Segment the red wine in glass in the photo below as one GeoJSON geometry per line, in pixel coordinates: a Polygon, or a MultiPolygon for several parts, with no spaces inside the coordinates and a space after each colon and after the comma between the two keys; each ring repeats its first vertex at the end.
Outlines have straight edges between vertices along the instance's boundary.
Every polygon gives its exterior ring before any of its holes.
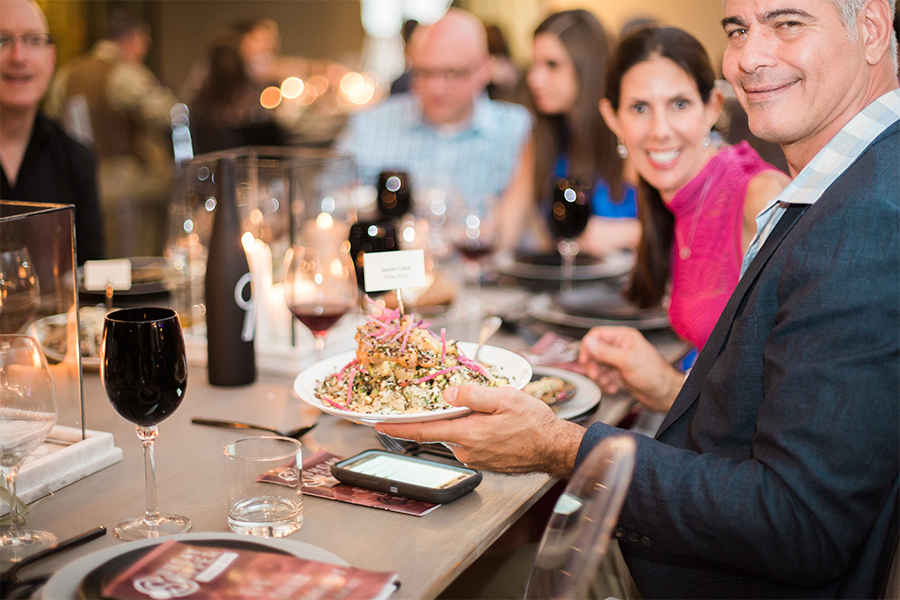
{"type": "Polygon", "coordinates": [[[316,336],[323,335],[342,317],[355,308],[355,301],[343,299],[336,299],[331,301],[322,303],[316,302],[302,302],[288,307],[292,314],[316,336]]]}
{"type": "Polygon", "coordinates": [[[457,241],[454,245],[455,249],[466,259],[472,261],[477,261],[487,256],[495,251],[496,247],[493,243],[486,243],[476,239],[476,240],[457,241]]]}
{"type": "Polygon", "coordinates": [[[285,259],[286,267],[284,281],[286,303],[293,314],[313,333],[318,360],[322,360],[327,332],[342,316],[356,307],[358,293],[349,252],[349,242],[344,242],[340,247],[310,244],[292,247],[285,259]]]}
{"type": "Polygon", "coordinates": [[[563,291],[571,290],[574,271],[574,261],[579,249],[575,238],[585,230],[592,214],[591,201],[591,186],[587,179],[567,178],[558,178],[554,187],[552,202],[550,209],[549,224],[551,231],[559,238],[558,249],[562,257],[562,280],[561,287],[563,291]]]}
{"type": "Polygon", "coordinates": [[[115,529],[116,536],[124,540],[135,540],[187,532],[191,527],[191,520],[179,515],[161,514],[158,509],[155,474],[154,442],[158,434],[158,424],[172,414],[183,401],[187,383],[187,367],[184,341],[180,320],[174,310],[163,308],[134,308],[110,312],[105,319],[102,345],[101,376],[108,398],[118,414],[137,425],[136,430],[144,448],[147,507],[144,515],[123,521],[115,529]]]}
{"type": "Polygon", "coordinates": [[[407,172],[392,170],[385,170],[380,173],[377,186],[377,206],[382,219],[398,218],[410,212],[412,199],[410,187],[410,178],[407,172]]]}

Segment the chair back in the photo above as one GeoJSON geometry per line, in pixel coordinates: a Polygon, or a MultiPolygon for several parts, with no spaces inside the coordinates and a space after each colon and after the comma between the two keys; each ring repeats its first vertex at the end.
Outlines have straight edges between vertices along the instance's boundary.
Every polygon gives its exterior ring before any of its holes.
{"type": "Polygon", "coordinates": [[[628,488],[630,484],[635,461],[636,443],[630,435],[606,438],[594,448],[578,469],[556,504],[541,542],[526,590],[526,599],[555,599],[586,598],[588,586],[605,554],[628,488]]]}

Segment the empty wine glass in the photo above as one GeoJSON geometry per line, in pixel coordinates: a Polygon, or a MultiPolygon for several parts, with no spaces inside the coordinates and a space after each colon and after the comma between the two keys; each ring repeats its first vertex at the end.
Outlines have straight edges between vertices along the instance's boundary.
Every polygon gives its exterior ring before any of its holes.
{"type": "Polygon", "coordinates": [[[115,529],[116,536],[124,540],[135,540],[182,533],[190,530],[192,522],[185,516],[159,513],[158,507],[154,452],[154,442],[158,434],[158,424],[172,414],[183,400],[187,382],[187,367],[182,327],[176,311],[165,308],[131,308],[108,313],[104,324],[100,370],[103,383],[109,400],[118,414],[137,425],[136,431],[143,444],[146,487],[146,510],[143,516],[130,518],[118,524],[115,529]]]}
{"type": "Polygon", "coordinates": [[[0,334],[13,334],[22,331],[33,319],[40,305],[40,288],[27,246],[5,245],[0,250],[0,334]]]}
{"type": "Polygon", "coordinates": [[[357,288],[347,240],[339,245],[305,245],[292,247],[285,259],[285,299],[292,314],[313,333],[318,360],[322,360],[327,332],[342,316],[355,308],[357,300],[357,288]]]}
{"type": "Polygon", "coordinates": [[[574,273],[574,264],[579,248],[575,238],[581,234],[586,228],[592,213],[591,206],[591,187],[589,181],[572,178],[558,178],[554,187],[552,202],[550,209],[549,222],[550,229],[560,240],[558,244],[558,250],[562,258],[562,279],[561,288],[563,292],[572,290],[572,281],[574,273]]]}
{"type": "Polygon", "coordinates": [[[45,357],[36,338],[20,335],[0,335],[0,466],[10,498],[10,529],[0,536],[0,558],[4,562],[17,562],[38,551],[56,544],[58,538],[50,532],[20,529],[17,502],[16,482],[19,468],[28,456],[39,446],[57,421],[57,402],[52,377],[45,357]]]}
{"type": "Polygon", "coordinates": [[[410,212],[412,203],[410,177],[406,172],[393,170],[384,170],[379,175],[377,190],[377,206],[382,219],[399,218],[410,212]]]}

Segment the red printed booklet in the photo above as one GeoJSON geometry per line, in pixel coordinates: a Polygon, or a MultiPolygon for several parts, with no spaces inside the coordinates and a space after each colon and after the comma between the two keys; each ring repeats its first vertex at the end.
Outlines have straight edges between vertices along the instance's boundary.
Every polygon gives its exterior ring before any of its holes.
{"type": "Polygon", "coordinates": [[[303,483],[302,492],[311,496],[327,498],[421,517],[441,505],[427,502],[414,500],[385,493],[352,486],[341,483],[331,475],[330,466],[343,459],[324,451],[320,451],[303,461],[302,476],[303,483]]]}
{"type": "Polygon", "coordinates": [[[301,559],[291,555],[236,547],[221,547],[198,545],[170,540],[154,548],[103,588],[103,597],[118,600],[134,600],[174,598],[221,600],[235,599],[280,600],[298,599],[309,600],[369,600],[385,598],[395,590],[396,573],[384,573],[301,559]]]}

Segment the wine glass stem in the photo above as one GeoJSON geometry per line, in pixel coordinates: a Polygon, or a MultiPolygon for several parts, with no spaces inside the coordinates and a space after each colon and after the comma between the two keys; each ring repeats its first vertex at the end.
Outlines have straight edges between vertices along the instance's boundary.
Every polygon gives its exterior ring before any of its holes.
{"type": "Polygon", "coordinates": [[[574,273],[574,260],[579,250],[577,242],[571,239],[566,239],[559,242],[558,249],[562,257],[563,272],[563,276],[561,284],[561,291],[569,293],[572,289],[572,281],[574,273]]]}
{"type": "Polygon", "coordinates": [[[324,335],[315,334],[314,339],[317,357],[317,361],[323,360],[324,356],[324,351],[326,336],[324,335]]]}
{"type": "Polygon", "coordinates": [[[137,434],[142,441],[145,466],[146,510],[144,519],[147,524],[154,525],[158,524],[160,520],[160,515],[158,508],[157,487],[155,473],[154,442],[158,434],[158,426],[145,427],[139,426],[136,428],[137,434]]]}
{"type": "Polygon", "coordinates": [[[9,513],[10,525],[7,535],[8,539],[18,539],[21,535],[19,521],[17,501],[17,481],[18,467],[14,467],[5,474],[5,479],[6,487],[9,493],[10,501],[9,513]]]}

